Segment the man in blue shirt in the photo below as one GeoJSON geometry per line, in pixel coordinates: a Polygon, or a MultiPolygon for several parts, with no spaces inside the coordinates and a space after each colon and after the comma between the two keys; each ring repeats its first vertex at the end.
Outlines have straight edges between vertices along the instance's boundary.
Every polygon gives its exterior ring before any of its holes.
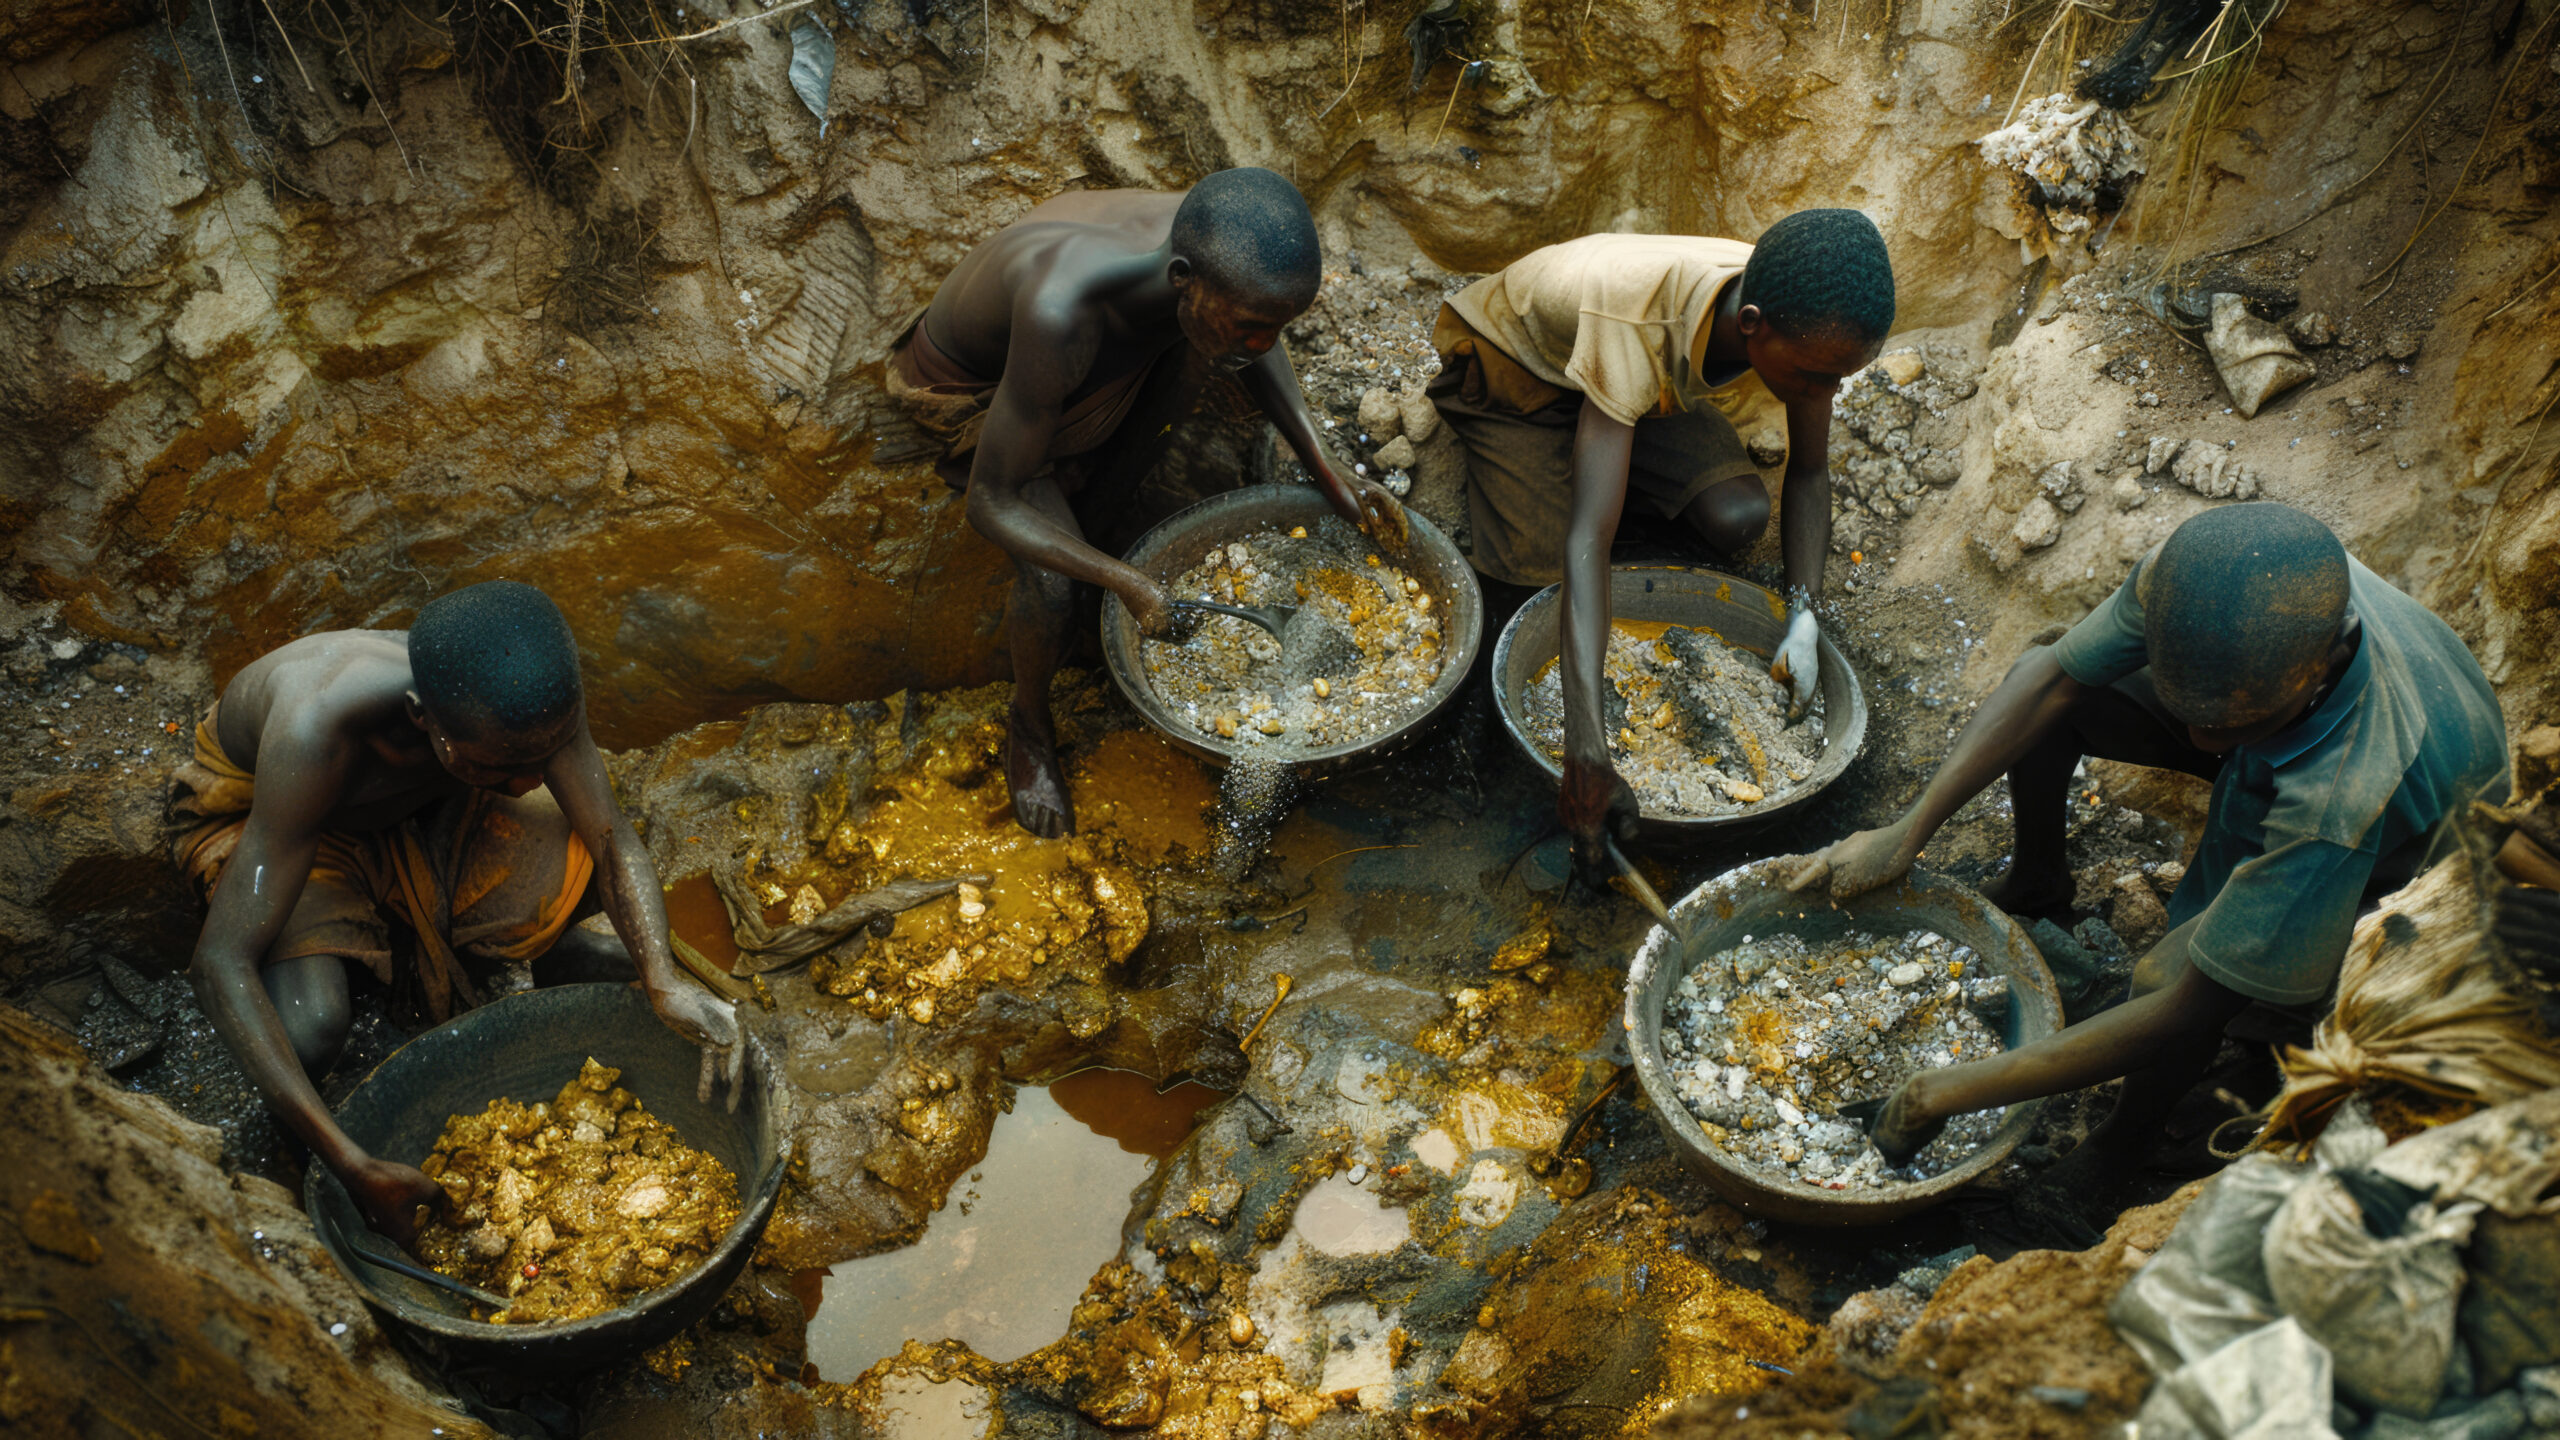
{"type": "Polygon", "coordinates": [[[1869,1119],[1872,1139],[1889,1163],[1903,1164],[1953,1116],[2126,1077],[2117,1109],[2075,1160],[2075,1184],[2129,1167],[2212,1059],[2226,1024],[2254,1001],[2288,1007],[2323,1002],[2334,984],[2358,909],[2409,879],[2437,823],[2475,798],[2501,800],[2507,788],[2505,727],[2494,692],[2467,648],[2439,618],[2352,559],[2325,525],[2282,504],[2220,506],[2191,518],[2137,566],[2121,588],[2053,646],[2030,649],[1984,702],[1918,801],[1894,824],[1854,835],[1807,859],[1790,882],[1796,890],[1845,898],[1898,880],[1945,818],[2005,771],[2011,781],[2017,840],[2011,871],[1986,893],[2009,910],[2052,908],[2070,900],[2064,821],[2070,779],[2082,755],[2181,770],[2215,782],[2204,838],[2169,908],[2170,930],[2137,966],[2128,1002],[2033,1044],[1968,1064],[1921,1072],[1897,1088],[1869,1119]]]}

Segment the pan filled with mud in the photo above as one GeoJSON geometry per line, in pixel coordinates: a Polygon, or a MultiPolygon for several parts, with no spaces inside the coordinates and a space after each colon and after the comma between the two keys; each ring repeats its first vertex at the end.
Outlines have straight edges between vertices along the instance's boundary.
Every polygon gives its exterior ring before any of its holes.
{"type": "Polygon", "coordinates": [[[365,1224],[341,1183],[324,1166],[311,1166],[304,1196],[322,1242],[372,1305],[460,1357],[521,1370],[574,1371],[624,1357],[673,1335],[709,1312],[746,1264],[777,1200],[787,1158],[783,1116],[760,1057],[750,1050],[744,1093],[732,1113],[723,1094],[697,1099],[700,1052],[662,1024],[636,988],[585,983],[510,995],[458,1017],[397,1050],[352,1092],[336,1118],[370,1154],[422,1167],[448,1194],[420,1231],[417,1256],[449,1283],[431,1283],[365,1224]]]}
{"type": "MultiPolygon", "coordinates": [[[[1786,604],[1775,592],[1731,576],[1687,567],[1629,565],[1610,569],[1612,629],[1604,662],[1603,717],[1612,762],[1638,798],[1640,840],[1651,845],[1693,845],[1734,830],[1756,828],[1801,809],[1847,770],[1864,741],[1868,710],[1857,675],[1826,633],[1819,640],[1820,670],[1814,702],[1799,723],[1788,723],[1785,687],[1766,673],[1770,658],[1786,633],[1786,604]]],[[[1523,754],[1560,782],[1564,741],[1560,665],[1561,587],[1552,586],[1528,600],[1506,626],[1494,650],[1493,685],[1504,725],[1523,754]]]]}
{"type": "Polygon", "coordinates": [[[1463,555],[1430,521],[1409,511],[1410,539],[1402,554],[1386,555],[1362,532],[1342,521],[1311,485],[1258,485],[1214,496],[1171,517],[1139,539],[1125,561],[1165,585],[1176,601],[1277,609],[1278,634],[1230,614],[1207,613],[1186,644],[1145,639],[1117,597],[1106,598],[1102,642],[1112,677],[1136,709],[1175,745],[1220,767],[1248,759],[1313,780],[1398,751],[1420,737],[1455,697],[1478,653],[1483,617],[1481,591],[1463,555]]]}
{"type": "Polygon", "coordinates": [[[1639,1081],[1665,1138],[1688,1165],[1736,1207],[1773,1219],[1824,1225],[1882,1224],[1927,1207],[1997,1168],[2032,1130],[2036,1103],[1961,1116],[1904,1167],[1887,1167],[1845,1109],[1862,1100],[1880,1100],[1908,1075],[2025,1045],[2061,1027],[2060,997],[2040,955],[2015,921],[1970,890],[1918,870],[1894,885],[1837,904],[1784,889],[1796,861],[1784,857],[1756,862],[1709,880],[1672,908],[1689,933],[1686,945],[1657,925],[1639,948],[1626,982],[1625,1023],[1639,1081]]]}

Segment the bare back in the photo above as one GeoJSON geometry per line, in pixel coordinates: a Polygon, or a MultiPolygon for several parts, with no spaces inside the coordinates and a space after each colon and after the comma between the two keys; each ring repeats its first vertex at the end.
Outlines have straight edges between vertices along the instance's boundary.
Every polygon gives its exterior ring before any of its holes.
{"type": "MultiPolygon", "coordinates": [[[[1134,190],[1073,191],[1048,200],[973,249],[946,278],[923,318],[935,344],[972,371],[991,380],[1001,376],[1012,345],[1014,323],[1025,292],[1043,292],[1081,312],[1100,312],[1097,290],[1166,244],[1183,195],[1134,190]]],[[[1105,346],[1068,400],[1142,366],[1184,339],[1177,329],[1168,328],[1159,336],[1120,335],[1118,344],[1105,346]]]]}
{"type": "Polygon", "coordinates": [[[216,736],[225,755],[267,786],[324,786],[334,792],[326,800],[325,829],[380,830],[465,787],[438,762],[427,738],[408,717],[407,696],[413,685],[405,631],[327,631],[292,641],[252,662],[226,685],[219,705],[216,736]]]}

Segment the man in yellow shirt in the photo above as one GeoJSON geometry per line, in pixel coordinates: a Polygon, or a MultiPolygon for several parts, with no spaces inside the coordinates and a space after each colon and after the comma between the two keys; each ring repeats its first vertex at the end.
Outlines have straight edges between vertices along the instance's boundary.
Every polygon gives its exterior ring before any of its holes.
{"type": "Polygon", "coordinates": [[[1609,613],[1607,554],[1627,501],[1685,526],[1716,555],[1731,557],[1757,540],[1769,522],[1771,499],[1731,421],[1717,407],[1754,373],[1786,410],[1788,437],[1781,540],[1790,629],[1772,665],[1800,715],[1815,691],[1818,630],[1809,606],[1820,592],[1832,518],[1827,446],[1833,397],[1844,380],[1873,361],[1894,319],[1894,286],[1884,239],[1863,213],[1835,209],[1798,212],[1775,223],[1756,245],[1707,237],[1599,234],[1544,248],[1471,285],[1443,306],[1434,335],[1443,366],[1427,393],[1467,450],[1472,561],[1485,575],[1519,585],[1563,583],[1562,644],[1566,748],[1559,816],[1590,864],[1605,831],[1630,831],[1638,805],[1609,760],[1600,692],[1609,613]]]}

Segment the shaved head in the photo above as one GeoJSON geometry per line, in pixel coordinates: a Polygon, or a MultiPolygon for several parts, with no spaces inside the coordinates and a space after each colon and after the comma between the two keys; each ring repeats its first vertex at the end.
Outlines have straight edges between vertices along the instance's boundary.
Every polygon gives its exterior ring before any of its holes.
{"type": "Polygon", "coordinates": [[[2349,573],[2346,551],[2331,530],[2310,516],[2283,504],[2259,501],[2210,509],[2181,524],[2146,566],[2140,590],[2149,659],[2159,695],[2169,710],[2188,725],[2217,729],[2245,726],[2270,718],[2322,676],[2347,614],[2349,573]]]}

